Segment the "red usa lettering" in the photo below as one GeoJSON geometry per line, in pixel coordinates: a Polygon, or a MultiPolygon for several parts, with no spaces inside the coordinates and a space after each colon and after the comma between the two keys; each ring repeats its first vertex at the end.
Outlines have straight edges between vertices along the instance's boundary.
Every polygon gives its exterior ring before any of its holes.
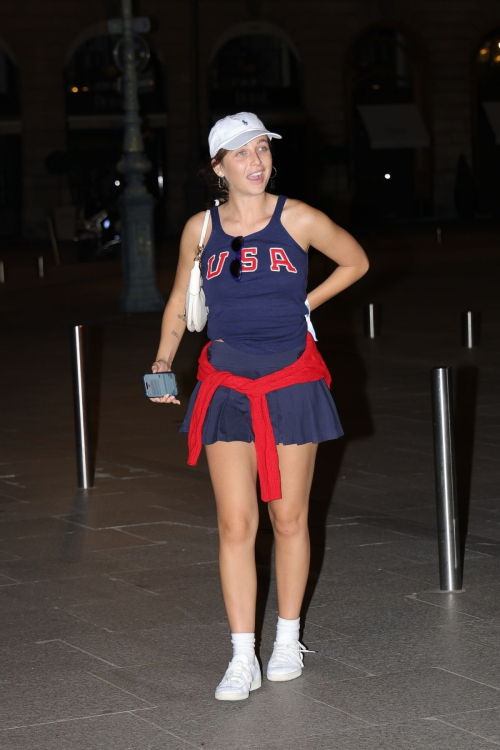
{"type": "MultiPolygon", "coordinates": [[[[242,272],[255,272],[258,266],[257,251],[257,247],[251,248],[242,248],[241,253],[242,272]]],[[[207,268],[207,280],[211,279],[217,276],[221,273],[229,253],[228,251],[224,251],[219,256],[215,270],[213,266],[215,258],[215,254],[209,258],[207,268]]]]}
{"type": "Polygon", "coordinates": [[[279,272],[282,265],[286,268],[288,272],[297,273],[297,269],[292,264],[283,248],[270,248],[270,255],[271,261],[270,270],[279,272]]]}
{"type": "Polygon", "coordinates": [[[242,272],[255,272],[258,266],[257,247],[253,247],[249,248],[242,248],[241,252],[241,256],[242,272]]]}
{"type": "Polygon", "coordinates": [[[207,272],[207,280],[208,280],[217,276],[220,274],[224,265],[225,261],[229,254],[229,251],[223,251],[219,256],[217,265],[214,271],[213,267],[213,263],[215,258],[215,254],[210,257],[208,261],[207,272]]]}
{"type": "MultiPolygon", "coordinates": [[[[297,273],[297,269],[291,262],[283,248],[269,248],[271,262],[270,267],[270,271],[279,272],[283,266],[289,273],[297,273]]],[[[241,258],[242,272],[255,272],[258,267],[258,247],[250,247],[241,249],[241,258]]],[[[215,254],[209,258],[207,266],[207,280],[214,278],[221,274],[226,260],[229,255],[229,251],[222,251],[218,257],[216,266],[214,269],[215,254]]]]}

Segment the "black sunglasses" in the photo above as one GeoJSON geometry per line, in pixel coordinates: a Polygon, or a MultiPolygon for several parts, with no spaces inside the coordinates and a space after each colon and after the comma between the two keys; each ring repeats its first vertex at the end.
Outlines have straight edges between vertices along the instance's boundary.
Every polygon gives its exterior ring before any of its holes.
{"type": "Polygon", "coordinates": [[[233,258],[229,266],[231,275],[235,280],[240,281],[242,272],[241,261],[241,251],[243,243],[243,236],[238,236],[233,239],[231,243],[231,249],[239,255],[233,258]]]}

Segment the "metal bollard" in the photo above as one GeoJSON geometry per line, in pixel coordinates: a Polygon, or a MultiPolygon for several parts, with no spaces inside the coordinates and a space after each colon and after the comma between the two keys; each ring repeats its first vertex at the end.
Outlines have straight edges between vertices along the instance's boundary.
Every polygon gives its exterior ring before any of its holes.
{"type": "Polygon", "coordinates": [[[43,256],[38,256],[38,277],[40,278],[44,278],[44,260],[43,256]]]}
{"type": "Polygon", "coordinates": [[[57,240],[52,219],[51,217],[47,217],[47,221],[50,239],[55,260],[56,265],[61,265],[58,246],[57,244],[57,240]]]}
{"type": "Polygon", "coordinates": [[[376,338],[380,333],[378,305],[371,303],[364,306],[364,328],[365,336],[371,339],[376,338]]]}
{"type": "Polygon", "coordinates": [[[71,332],[72,348],[75,422],[77,457],[78,489],[90,489],[93,485],[93,473],[91,465],[90,435],[89,431],[85,371],[84,353],[83,326],[79,325],[73,327],[71,332]]]}
{"type": "Polygon", "coordinates": [[[436,367],[431,370],[431,383],[433,418],[434,451],[437,510],[440,587],[441,591],[461,591],[462,581],[458,516],[454,423],[452,388],[452,371],[450,367],[436,367]]]}
{"type": "Polygon", "coordinates": [[[4,262],[2,261],[0,261],[0,284],[6,283],[5,282],[5,273],[4,262]]]}
{"type": "Polygon", "coordinates": [[[471,349],[479,344],[480,313],[468,311],[461,314],[461,338],[462,346],[471,349]]]}

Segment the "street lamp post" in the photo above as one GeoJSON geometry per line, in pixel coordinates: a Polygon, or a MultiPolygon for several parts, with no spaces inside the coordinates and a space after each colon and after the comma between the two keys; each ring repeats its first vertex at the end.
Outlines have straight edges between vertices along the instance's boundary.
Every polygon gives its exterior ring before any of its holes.
{"type": "Polygon", "coordinates": [[[189,7],[190,11],[189,54],[189,140],[188,176],[185,186],[185,206],[187,217],[202,210],[205,194],[205,189],[197,177],[197,173],[200,167],[200,149],[199,130],[200,124],[199,109],[198,42],[198,0],[190,0],[189,7]]]}
{"type": "Polygon", "coordinates": [[[125,179],[125,189],[120,202],[121,216],[122,260],[124,283],[119,302],[120,310],[127,312],[141,312],[163,310],[164,300],[157,287],[155,275],[153,213],[155,199],[148,193],[145,183],[145,174],[151,170],[151,164],[145,155],[140,123],[133,31],[132,0],[121,0],[123,40],[123,70],[124,126],[123,155],[117,167],[125,179]]]}

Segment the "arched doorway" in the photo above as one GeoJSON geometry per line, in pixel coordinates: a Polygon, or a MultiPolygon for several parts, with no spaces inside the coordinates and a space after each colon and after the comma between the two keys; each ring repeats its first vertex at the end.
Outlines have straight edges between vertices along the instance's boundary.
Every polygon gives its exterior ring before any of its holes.
{"type": "Polygon", "coordinates": [[[498,177],[500,170],[500,28],[484,36],[475,54],[474,65],[474,80],[473,91],[475,91],[475,135],[473,147],[480,213],[497,217],[500,200],[500,185],[498,177]]]}
{"type": "Polygon", "coordinates": [[[304,150],[302,146],[305,130],[305,117],[302,94],[301,67],[295,52],[279,30],[253,24],[251,31],[239,26],[216,49],[209,68],[209,101],[211,125],[224,116],[241,111],[251,111],[256,113],[266,125],[282,135],[284,139],[278,143],[274,155],[274,163],[277,169],[276,191],[297,198],[305,198],[305,169],[304,150]]]}
{"type": "MultiPolygon", "coordinates": [[[[109,208],[115,205],[122,191],[122,176],[116,168],[122,152],[123,120],[122,77],[117,59],[121,37],[104,32],[88,38],[78,46],[67,63],[64,73],[66,108],[68,131],[68,160],[73,200],[78,207],[85,207],[87,215],[102,206],[109,208]]],[[[149,192],[156,198],[155,229],[164,230],[164,195],[163,191],[166,156],[165,151],[167,119],[165,109],[164,78],[162,65],[145,40],[137,35],[136,40],[139,99],[140,112],[143,123],[142,133],[146,153],[153,166],[146,178],[149,192]]]]}
{"type": "Polygon", "coordinates": [[[22,219],[22,130],[20,96],[20,83],[18,67],[12,58],[4,48],[0,45],[0,111],[1,115],[0,124],[0,237],[13,237],[21,235],[22,219]]]}
{"type": "Polygon", "coordinates": [[[362,35],[353,45],[348,63],[348,116],[350,120],[349,135],[353,152],[352,173],[355,217],[359,221],[400,220],[421,218],[432,215],[432,192],[430,140],[425,123],[423,65],[415,43],[405,34],[392,28],[374,28],[362,35]]]}

